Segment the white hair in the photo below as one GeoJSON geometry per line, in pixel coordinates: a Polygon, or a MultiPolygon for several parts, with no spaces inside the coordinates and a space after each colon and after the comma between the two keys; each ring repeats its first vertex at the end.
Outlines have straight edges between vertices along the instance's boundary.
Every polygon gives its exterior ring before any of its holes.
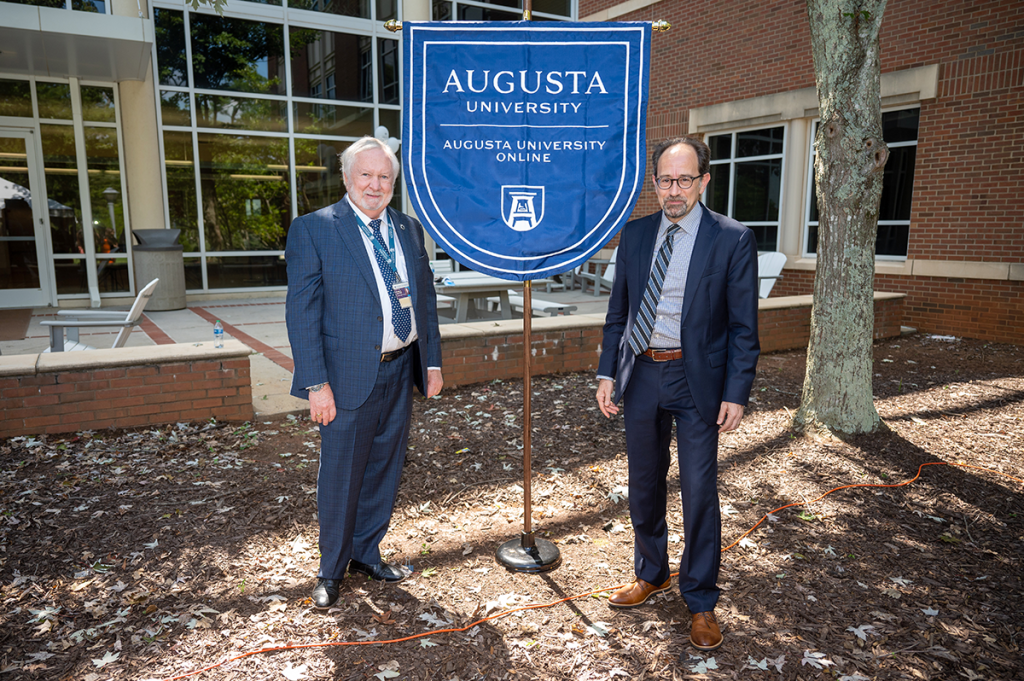
{"type": "Polygon", "coordinates": [[[400,168],[400,164],[394,152],[384,141],[367,135],[354,142],[339,155],[343,177],[347,177],[357,155],[365,151],[375,149],[379,149],[385,152],[391,163],[394,177],[396,182],[400,168]]]}

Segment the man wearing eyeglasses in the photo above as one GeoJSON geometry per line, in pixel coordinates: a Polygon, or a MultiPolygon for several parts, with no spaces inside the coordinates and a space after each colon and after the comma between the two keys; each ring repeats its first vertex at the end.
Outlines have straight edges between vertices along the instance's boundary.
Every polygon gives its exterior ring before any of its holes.
{"type": "Polygon", "coordinates": [[[718,435],[739,427],[754,377],[759,351],[757,327],[757,250],[754,232],[732,219],[708,210],[699,200],[710,180],[710,150],[700,139],[685,137],[660,143],[652,155],[653,183],[662,211],[628,223],[621,232],[614,280],[607,312],[599,369],[598,406],[607,418],[619,412],[618,401],[623,398],[629,472],[629,504],[634,533],[634,582],[616,591],[608,601],[611,608],[633,608],[671,587],[666,510],[672,422],[676,423],[679,473],[684,521],[685,546],[679,571],[678,585],[692,615],[691,644],[701,651],[715,650],[724,641],[714,611],[720,592],[717,583],[720,564],[721,525],[717,487],[718,435]]]}

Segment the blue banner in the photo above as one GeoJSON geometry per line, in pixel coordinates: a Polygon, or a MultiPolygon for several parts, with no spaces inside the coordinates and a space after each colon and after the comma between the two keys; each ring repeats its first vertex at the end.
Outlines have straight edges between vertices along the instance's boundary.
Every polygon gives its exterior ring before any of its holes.
{"type": "Polygon", "coordinates": [[[476,271],[511,280],[530,280],[565,272],[586,261],[618,232],[630,215],[643,187],[646,164],[646,124],[651,23],[469,22],[403,22],[404,80],[403,168],[415,212],[439,246],[459,262],[476,271]]]}

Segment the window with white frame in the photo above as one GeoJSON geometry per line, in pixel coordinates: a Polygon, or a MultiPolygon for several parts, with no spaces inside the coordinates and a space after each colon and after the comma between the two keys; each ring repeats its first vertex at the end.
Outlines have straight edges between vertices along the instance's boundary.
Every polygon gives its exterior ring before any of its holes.
{"type": "MultiPolygon", "coordinates": [[[[886,112],[882,114],[883,139],[889,148],[889,156],[884,170],[882,194],[879,213],[876,247],[876,256],[880,259],[906,259],[908,252],[910,222],[920,109],[916,107],[886,112]]],[[[812,142],[808,166],[809,184],[804,245],[806,256],[814,257],[817,249],[818,209],[814,176],[815,155],[813,148],[818,122],[814,123],[811,134],[812,142]]]]}
{"type": "Polygon", "coordinates": [[[711,180],[705,192],[705,204],[712,210],[736,219],[754,231],[759,251],[778,251],[779,227],[784,155],[785,126],[774,126],[706,136],[711,152],[711,180]]]}

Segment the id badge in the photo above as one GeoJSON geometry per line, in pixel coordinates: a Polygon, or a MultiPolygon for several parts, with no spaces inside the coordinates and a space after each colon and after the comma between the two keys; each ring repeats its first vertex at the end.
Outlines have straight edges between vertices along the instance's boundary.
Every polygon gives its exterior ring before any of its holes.
{"type": "Polygon", "coordinates": [[[397,282],[393,284],[393,291],[401,307],[406,309],[411,308],[412,305],[410,291],[408,284],[401,282],[397,282]]]}

